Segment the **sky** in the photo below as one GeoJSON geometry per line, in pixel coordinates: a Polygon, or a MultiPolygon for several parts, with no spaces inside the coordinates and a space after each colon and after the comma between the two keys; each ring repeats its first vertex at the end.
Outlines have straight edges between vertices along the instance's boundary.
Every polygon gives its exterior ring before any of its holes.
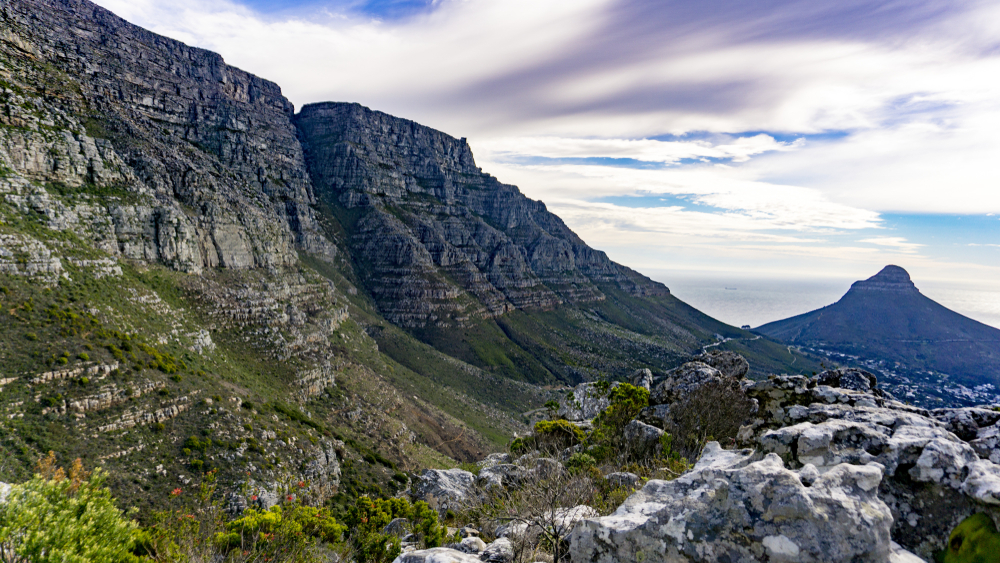
{"type": "Polygon", "coordinates": [[[228,63],[276,82],[295,106],[327,100],[355,102],[467,138],[481,168],[545,204],[591,245],[639,271],[655,272],[669,285],[671,273],[794,279],[864,279],[891,263],[905,267],[914,278],[1000,290],[1000,5],[996,1],[849,0],[685,0],[96,0],[101,5],[132,22],[172,38],[221,53],[228,63]]]}

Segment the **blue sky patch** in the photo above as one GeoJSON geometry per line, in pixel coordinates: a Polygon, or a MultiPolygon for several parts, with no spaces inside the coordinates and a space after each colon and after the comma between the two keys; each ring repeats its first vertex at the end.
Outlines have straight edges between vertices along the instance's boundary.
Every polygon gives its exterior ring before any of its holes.
{"type": "Polygon", "coordinates": [[[238,0],[244,5],[264,14],[276,14],[291,13],[302,14],[327,10],[333,12],[352,13],[383,20],[393,20],[402,19],[423,12],[430,11],[434,6],[434,0],[238,0]]]}

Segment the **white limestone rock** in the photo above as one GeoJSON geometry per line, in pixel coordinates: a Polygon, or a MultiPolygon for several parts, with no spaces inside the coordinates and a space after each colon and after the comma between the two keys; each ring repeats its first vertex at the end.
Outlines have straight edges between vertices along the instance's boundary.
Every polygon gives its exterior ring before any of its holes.
{"type": "Polygon", "coordinates": [[[887,561],[891,552],[890,528],[893,520],[888,506],[879,499],[877,493],[882,474],[879,467],[841,464],[816,477],[811,486],[803,485],[798,472],[787,469],[776,454],[755,462],[752,450],[725,451],[715,442],[710,442],[694,470],[673,481],[652,480],[625,501],[613,515],[584,521],[571,534],[570,553],[573,563],[608,563],[620,561],[718,561],[747,562],[764,560],[805,562],[840,561],[887,561]]]}
{"type": "Polygon", "coordinates": [[[446,470],[428,469],[420,476],[414,485],[413,498],[417,501],[421,500],[426,502],[442,516],[450,509],[458,509],[469,499],[476,481],[476,476],[465,470],[455,468],[446,470]]]}
{"type": "Polygon", "coordinates": [[[392,563],[482,563],[478,555],[466,553],[454,549],[439,547],[429,549],[412,551],[399,555],[392,563]]]}

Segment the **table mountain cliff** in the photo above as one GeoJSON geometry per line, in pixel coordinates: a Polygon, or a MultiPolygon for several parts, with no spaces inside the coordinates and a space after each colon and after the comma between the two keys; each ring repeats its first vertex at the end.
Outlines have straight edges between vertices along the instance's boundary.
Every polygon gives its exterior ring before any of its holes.
{"type": "Polygon", "coordinates": [[[50,450],[109,468],[116,495],[153,504],[206,468],[220,468],[224,487],[274,493],[284,480],[307,477],[317,497],[392,489],[395,470],[475,458],[522,428],[520,413],[545,403],[550,393],[537,385],[626,376],[636,369],[668,370],[710,345],[739,350],[763,370],[810,369],[810,359],[708,317],[673,297],[666,287],[612,261],[587,245],[543,205],[476,168],[468,143],[411,122],[351,104],[314,104],[297,114],[276,84],[227,65],[219,55],[145,31],[84,0],[0,0],[0,430],[8,480],[25,475],[39,455],[50,450]]]}
{"type": "MultiPolygon", "coordinates": [[[[828,350],[852,356],[855,361],[866,360],[887,373],[888,382],[903,386],[919,385],[921,393],[913,393],[909,400],[919,400],[924,393],[939,397],[941,389],[961,385],[972,388],[986,384],[994,385],[991,397],[1000,389],[1000,331],[948,309],[925,296],[919,291],[903,268],[890,264],[869,279],[855,282],[838,302],[820,309],[758,327],[756,331],[792,344],[828,350]]],[[[955,388],[959,396],[965,393],[959,388],[955,388]]],[[[969,395],[968,400],[974,402],[977,398],[969,395]]]]}

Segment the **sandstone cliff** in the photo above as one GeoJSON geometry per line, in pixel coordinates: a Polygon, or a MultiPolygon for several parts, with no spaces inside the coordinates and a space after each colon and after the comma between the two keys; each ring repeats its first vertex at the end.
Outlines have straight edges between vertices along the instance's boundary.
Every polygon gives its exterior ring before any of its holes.
{"type": "Polygon", "coordinates": [[[668,288],[608,259],[604,253],[588,246],[541,202],[526,198],[515,186],[504,184],[477,167],[468,143],[427,127],[354,104],[324,103],[305,106],[296,118],[318,197],[353,212],[349,218],[350,247],[384,316],[400,325],[460,324],[470,316],[495,317],[516,309],[549,309],[561,303],[585,303],[606,299],[598,285],[610,283],[636,296],[668,296],[668,288]]]}
{"type": "MultiPolygon", "coordinates": [[[[275,84],[226,65],[219,55],[164,38],[122,21],[104,9],[82,0],[2,1],[0,9],[5,56],[0,71],[4,93],[0,94],[0,157],[30,181],[65,187],[82,196],[114,190],[120,197],[55,212],[67,223],[86,222],[103,250],[129,258],[157,261],[184,271],[197,272],[207,267],[245,268],[294,264],[296,248],[329,255],[334,247],[320,236],[310,206],[314,198],[291,120],[293,109],[275,84]]],[[[19,195],[45,197],[39,190],[24,185],[19,195]]]]}

